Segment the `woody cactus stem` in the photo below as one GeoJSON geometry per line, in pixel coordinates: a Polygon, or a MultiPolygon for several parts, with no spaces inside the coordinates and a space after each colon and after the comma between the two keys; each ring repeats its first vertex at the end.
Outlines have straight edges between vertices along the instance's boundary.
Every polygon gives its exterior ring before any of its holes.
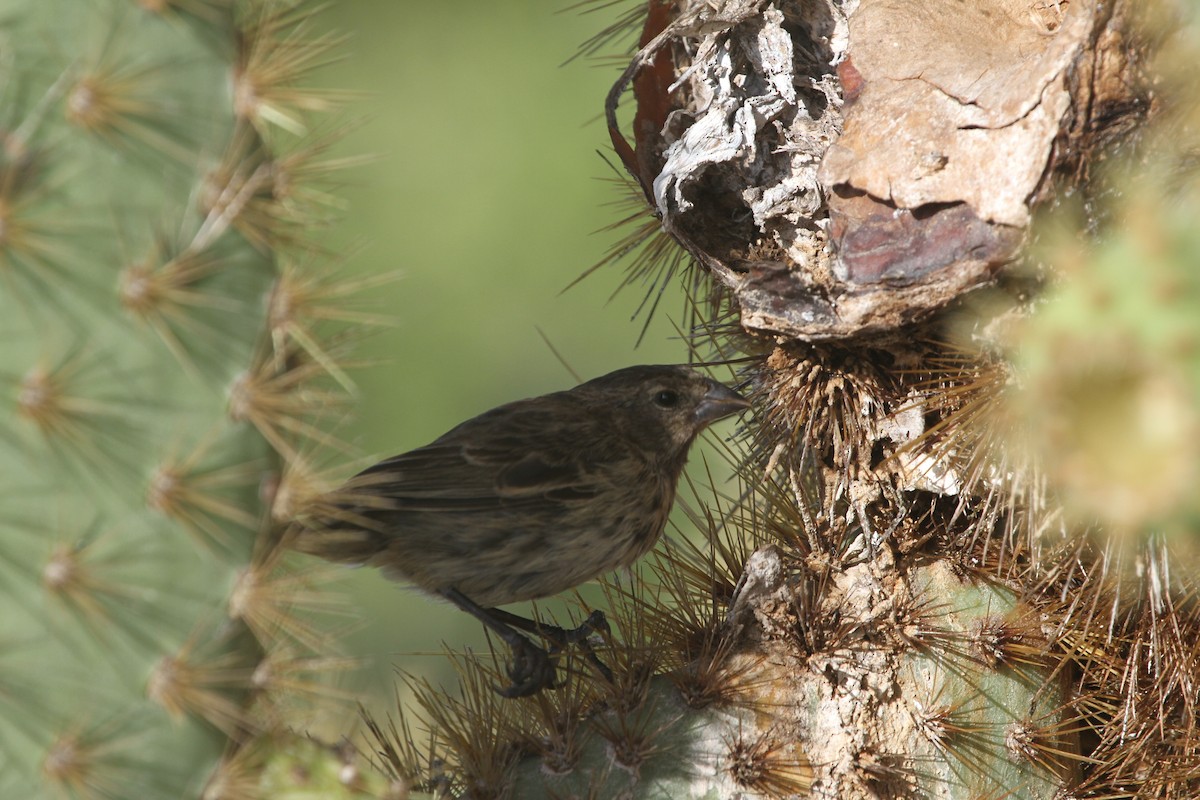
{"type": "Polygon", "coordinates": [[[575,751],[558,746],[556,737],[529,736],[536,755],[516,762],[511,797],[771,798],[812,796],[816,777],[832,772],[848,789],[885,796],[941,796],[945,797],[1050,796],[1070,770],[1069,762],[1048,756],[1067,741],[1060,691],[1045,691],[1050,675],[1035,653],[1042,641],[1034,616],[1009,593],[981,579],[951,574],[944,563],[915,569],[906,585],[885,585],[889,579],[866,565],[850,571],[824,599],[820,614],[838,614],[844,637],[834,645],[807,650],[797,647],[800,630],[815,623],[798,618],[788,604],[808,575],[776,548],[767,548],[747,560],[751,589],[736,599],[725,624],[714,629],[726,652],[707,651],[697,664],[685,664],[631,692],[625,675],[593,709],[575,709],[582,720],[573,732],[575,751]],[[908,605],[909,617],[887,604],[895,599],[908,605]]]}
{"type": "Polygon", "coordinates": [[[308,131],[313,115],[333,108],[336,97],[303,87],[308,72],[325,62],[337,40],[313,33],[305,6],[272,0],[160,2],[35,0],[7,3],[0,25],[0,50],[4,55],[0,132],[0,324],[4,344],[0,422],[0,667],[0,793],[6,797],[244,797],[269,757],[255,742],[284,723],[295,709],[322,703],[323,674],[342,667],[318,621],[327,605],[319,573],[296,571],[271,538],[274,500],[307,471],[301,457],[333,441],[319,422],[341,391],[328,374],[338,361],[319,322],[344,314],[350,287],[331,277],[304,233],[327,218],[320,178],[332,166],[308,131]]]}

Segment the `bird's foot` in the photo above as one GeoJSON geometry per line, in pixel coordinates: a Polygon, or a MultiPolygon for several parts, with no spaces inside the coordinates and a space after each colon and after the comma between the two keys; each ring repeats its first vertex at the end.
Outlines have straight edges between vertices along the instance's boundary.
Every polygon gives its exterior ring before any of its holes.
{"type": "Polygon", "coordinates": [[[548,637],[554,644],[554,651],[570,645],[577,645],[587,659],[602,675],[607,681],[611,682],[613,678],[611,670],[598,657],[595,653],[590,636],[594,633],[601,633],[607,637],[611,632],[610,627],[603,612],[595,609],[582,624],[573,629],[568,630],[560,628],[555,628],[561,639],[553,636],[548,637]]]}
{"type": "Polygon", "coordinates": [[[603,612],[595,609],[584,622],[575,628],[569,629],[500,612],[508,623],[539,636],[550,643],[549,655],[554,656],[571,646],[577,646],[583,653],[585,657],[601,674],[605,679],[611,682],[613,678],[611,670],[596,655],[591,637],[598,632],[607,637],[612,631],[603,612]]]}
{"type": "Polygon", "coordinates": [[[607,681],[612,681],[612,671],[596,656],[590,636],[594,633],[610,634],[610,628],[602,611],[594,610],[583,623],[575,628],[569,629],[525,618],[497,608],[485,608],[476,604],[456,589],[440,590],[443,597],[478,619],[490,630],[499,636],[512,649],[512,662],[506,669],[511,685],[503,688],[497,686],[496,690],[505,697],[519,697],[531,695],[546,688],[558,688],[555,662],[562,651],[571,646],[578,646],[588,660],[607,681]],[[516,630],[534,634],[550,643],[549,650],[538,647],[516,630]]]}
{"type": "Polygon", "coordinates": [[[496,691],[503,696],[511,698],[529,696],[547,688],[557,688],[557,675],[554,663],[554,656],[542,648],[536,646],[526,638],[518,636],[510,644],[512,651],[512,661],[506,671],[511,684],[507,687],[496,686],[496,691]]]}

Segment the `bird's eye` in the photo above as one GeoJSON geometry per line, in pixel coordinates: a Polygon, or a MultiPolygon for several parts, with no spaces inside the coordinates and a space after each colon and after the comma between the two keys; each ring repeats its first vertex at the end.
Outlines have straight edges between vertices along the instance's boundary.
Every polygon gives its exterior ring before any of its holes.
{"type": "Polygon", "coordinates": [[[661,408],[673,408],[677,406],[679,402],[679,395],[675,391],[669,390],[660,390],[654,397],[654,403],[661,408]]]}

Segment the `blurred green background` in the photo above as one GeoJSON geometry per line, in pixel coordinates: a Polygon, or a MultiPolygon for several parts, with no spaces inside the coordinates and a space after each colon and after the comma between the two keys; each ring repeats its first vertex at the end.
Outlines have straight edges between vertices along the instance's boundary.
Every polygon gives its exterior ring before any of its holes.
{"type": "MultiPolygon", "coordinates": [[[[538,327],[584,379],[630,364],[685,361],[688,353],[671,324],[683,316],[680,296],[665,299],[641,345],[634,349],[644,320],[630,321],[645,292],[635,286],[608,300],[623,277],[619,267],[604,268],[564,294],[562,289],[599,259],[620,234],[598,231],[624,214],[611,204],[622,196],[598,151],[610,151],[602,119],[603,97],[619,72],[616,61],[570,60],[581,43],[613,21],[621,8],[601,8],[592,14],[550,3],[412,2],[405,0],[345,0],[322,14],[323,24],[349,35],[344,59],[321,75],[322,84],[370,93],[350,104],[352,115],[367,118],[337,146],[339,155],[376,154],[379,160],[343,175],[347,212],[327,241],[337,251],[367,244],[348,261],[348,268],[365,274],[401,270],[403,278],[376,292],[378,310],[395,318],[395,325],[369,337],[362,355],[378,362],[354,374],[362,394],[354,419],[342,433],[364,453],[381,458],[425,444],[460,421],[505,401],[570,387],[575,381],[542,340],[538,327]]],[[[352,597],[369,622],[346,640],[352,654],[373,659],[362,685],[385,698],[393,692],[393,666],[438,680],[450,679],[440,645],[483,647],[482,626],[462,613],[381,578],[374,570],[360,570],[351,576],[352,597]]]]}

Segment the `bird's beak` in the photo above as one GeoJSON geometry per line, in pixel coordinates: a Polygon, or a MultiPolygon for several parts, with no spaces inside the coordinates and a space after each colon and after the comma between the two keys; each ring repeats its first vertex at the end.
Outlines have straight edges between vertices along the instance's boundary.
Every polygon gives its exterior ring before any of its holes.
{"type": "Polygon", "coordinates": [[[750,402],[737,393],[722,384],[712,381],[709,389],[701,401],[696,407],[695,416],[697,424],[702,427],[715,421],[739,412],[751,406],[750,402]]]}

